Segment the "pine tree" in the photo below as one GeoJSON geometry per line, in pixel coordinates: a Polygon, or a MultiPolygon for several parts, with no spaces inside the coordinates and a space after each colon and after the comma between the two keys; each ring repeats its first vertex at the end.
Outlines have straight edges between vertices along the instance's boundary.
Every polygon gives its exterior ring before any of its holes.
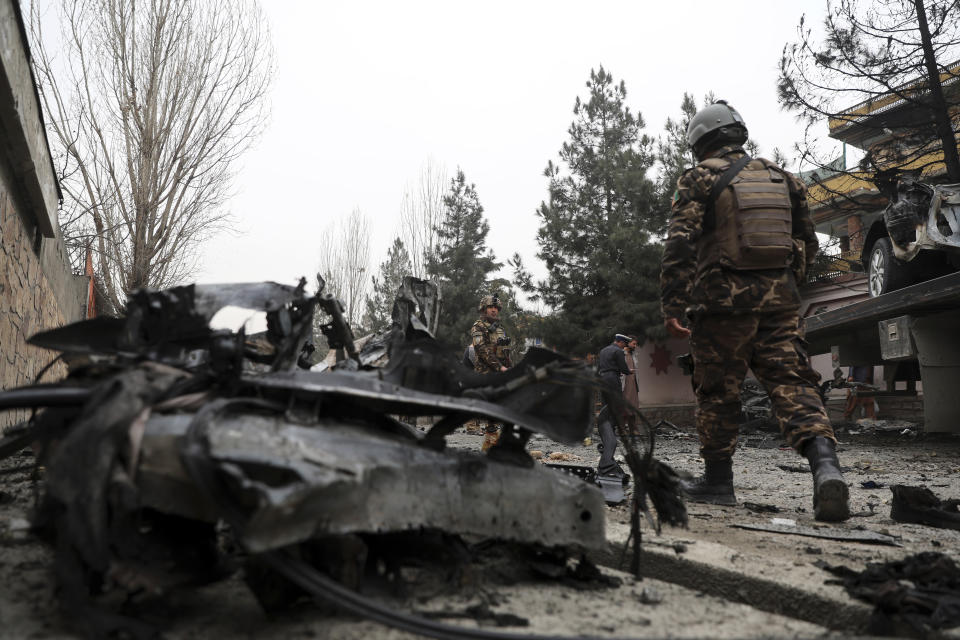
{"type": "Polygon", "coordinates": [[[545,340],[563,350],[576,354],[595,351],[610,341],[614,332],[630,332],[657,337],[663,334],[659,310],[659,263],[662,247],[653,241],[665,228],[667,212],[658,202],[656,184],[647,176],[654,162],[652,139],[641,134],[644,124],[640,114],[634,115],[626,105],[625,83],[615,84],[612,75],[603,69],[591,71],[586,102],[577,98],[574,108],[575,118],[568,131],[570,137],[560,150],[561,166],[549,161],[544,175],[549,179],[548,199],[539,206],[538,256],[546,263],[548,278],[534,283],[516,256],[512,262],[517,285],[552,308],[554,313],[542,324],[545,340]]]}
{"type": "Polygon", "coordinates": [[[696,164],[696,159],[687,141],[686,135],[690,120],[696,113],[697,107],[692,95],[685,92],[681,104],[681,114],[678,120],[668,118],[664,127],[664,136],[658,140],[657,151],[657,160],[659,164],[659,176],[657,189],[661,207],[669,209],[678,178],[687,169],[696,164]]]}
{"type": "Polygon", "coordinates": [[[490,274],[496,271],[501,265],[486,244],[489,225],[484,216],[474,185],[467,182],[462,170],[458,169],[443,200],[444,206],[443,217],[437,229],[437,245],[428,260],[427,269],[430,276],[439,282],[443,299],[437,335],[440,340],[459,347],[466,343],[470,327],[478,316],[477,309],[481,296],[496,293],[490,291],[490,274]]]}
{"type": "Polygon", "coordinates": [[[364,325],[369,331],[376,332],[384,330],[390,326],[393,303],[404,277],[412,273],[412,266],[410,256],[402,240],[398,236],[388,251],[386,258],[380,265],[379,274],[371,278],[371,293],[367,295],[365,302],[366,311],[364,321],[364,325]]]}

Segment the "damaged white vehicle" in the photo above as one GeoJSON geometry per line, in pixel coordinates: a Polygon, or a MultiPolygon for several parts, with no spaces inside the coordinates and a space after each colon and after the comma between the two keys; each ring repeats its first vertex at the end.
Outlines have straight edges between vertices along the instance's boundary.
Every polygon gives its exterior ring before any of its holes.
{"type": "Polygon", "coordinates": [[[932,185],[909,179],[902,179],[897,187],[896,198],[872,223],[864,225],[869,231],[862,256],[864,267],[867,272],[870,296],[875,297],[923,280],[957,270],[960,266],[960,184],[932,185]]]}

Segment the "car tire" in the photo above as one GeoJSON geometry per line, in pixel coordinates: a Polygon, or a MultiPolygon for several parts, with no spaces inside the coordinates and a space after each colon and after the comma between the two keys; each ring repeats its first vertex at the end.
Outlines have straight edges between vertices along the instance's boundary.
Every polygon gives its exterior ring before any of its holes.
{"type": "Polygon", "coordinates": [[[911,283],[911,271],[908,264],[895,257],[890,239],[882,236],[872,246],[868,255],[867,268],[868,289],[870,297],[876,297],[901,288],[911,283]]]}

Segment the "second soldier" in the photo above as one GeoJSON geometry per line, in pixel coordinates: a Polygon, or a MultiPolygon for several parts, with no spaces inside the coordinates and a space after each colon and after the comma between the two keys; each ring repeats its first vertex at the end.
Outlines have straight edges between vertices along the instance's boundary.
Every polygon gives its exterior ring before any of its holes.
{"type": "MultiPolygon", "coordinates": [[[[502,306],[498,296],[488,295],[481,299],[479,307],[480,317],[471,328],[471,339],[475,354],[474,370],[479,373],[493,373],[507,371],[512,365],[510,354],[510,340],[499,321],[499,316],[502,306]]],[[[486,451],[499,441],[499,425],[495,422],[487,420],[482,451],[486,451]]]]}

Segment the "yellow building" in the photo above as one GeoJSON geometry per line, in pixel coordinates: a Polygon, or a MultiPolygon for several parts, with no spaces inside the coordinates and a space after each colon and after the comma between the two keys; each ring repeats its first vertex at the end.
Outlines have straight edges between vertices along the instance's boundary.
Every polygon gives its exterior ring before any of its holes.
{"type": "MultiPolygon", "coordinates": [[[[896,261],[884,222],[883,211],[889,201],[873,182],[876,174],[872,171],[844,171],[846,167],[840,166],[833,170],[827,169],[802,174],[808,185],[811,213],[818,232],[839,239],[840,257],[861,262],[867,272],[871,295],[876,295],[906,284],[920,274],[907,272],[921,268],[896,261]]],[[[899,175],[907,174],[925,182],[943,182],[945,171],[940,143],[909,133],[909,127],[929,116],[915,104],[926,100],[926,94],[918,82],[916,91],[908,86],[899,92],[873,97],[846,110],[829,120],[829,134],[831,138],[868,153],[877,167],[899,175]]],[[[948,103],[957,105],[960,100],[960,63],[955,63],[941,78],[948,103]]],[[[954,132],[960,128],[960,106],[952,108],[954,132]]],[[[930,270],[930,255],[923,258],[925,269],[930,270]]]]}

